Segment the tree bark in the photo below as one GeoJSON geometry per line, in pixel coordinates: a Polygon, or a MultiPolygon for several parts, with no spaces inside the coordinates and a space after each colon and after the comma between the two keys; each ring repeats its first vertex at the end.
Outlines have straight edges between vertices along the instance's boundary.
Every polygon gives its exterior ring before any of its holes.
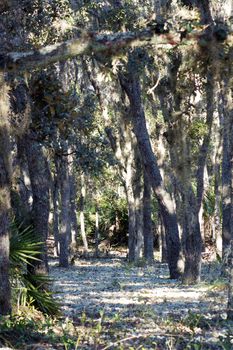
{"type": "Polygon", "coordinates": [[[34,230],[36,235],[39,242],[43,242],[42,252],[38,258],[42,261],[37,261],[33,262],[33,274],[48,274],[48,262],[46,241],[48,236],[48,224],[50,205],[49,199],[50,181],[50,174],[48,164],[46,158],[44,154],[43,148],[40,143],[36,139],[36,137],[32,131],[30,131],[25,136],[26,142],[25,140],[26,153],[31,184],[33,198],[32,213],[32,218],[34,230]]]}
{"type": "Polygon", "coordinates": [[[216,85],[214,78],[214,74],[213,69],[215,68],[211,66],[207,72],[206,93],[206,115],[207,113],[206,120],[206,124],[208,128],[208,131],[204,137],[200,150],[199,155],[197,172],[196,176],[197,186],[197,208],[199,212],[202,203],[205,189],[204,182],[204,173],[206,165],[206,161],[208,153],[210,141],[212,133],[212,129],[213,121],[215,116],[217,92],[216,85]]]}
{"type": "Polygon", "coordinates": [[[180,275],[178,264],[180,251],[180,244],[177,221],[177,218],[173,202],[167,191],[165,190],[161,175],[158,167],[157,160],[153,152],[146,124],[145,116],[141,100],[141,92],[139,79],[131,74],[127,76],[127,78],[120,77],[122,86],[129,98],[132,116],[134,132],[136,136],[138,145],[143,163],[150,180],[151,185],[160,206],[166,232],[166,236],[168,257],[168,262],[170,273],[170,278],[178,278],[180,275]]]}
{"type": "Polygon", "coordinates": [[[124,115],[123,110],[120,115],[120,126],[117,135],[114,137],[112,133],[112,129],[108,127],[104,128],[108,137],[112,148],[118,161],[119,171],[125,190],[127,200],[128,208],[128,253],[129,261],[136,263],[141,256],[144,243],[143,236],[143,195],[142,172],[141,158],[133,135],[130,126],[130,121],[128,117],[124,115]]]}
{"type": "Polygon", "coordinates": [[[53,189],[52,193],[53,205],[53,226],[54,244],[54,256],[58,257],[60,253],[59,238],[59,177],[59,162],[57,157],[56,154],[54,159],[55,167],[55,171],[53,179],[53,189]]]}
{"type": "Polygon", "coordinates": [[[166,239],[165,230],[161,213],[160,214],[160,210],[159,213],[159,217],[160,225],[159,223],[160,233],[160,238],[161,250],[160,248],[161,254],[161,262],[163,263],[167,263],[168,259],[167,258],[167,252],[166,239]]]}
{"type": "Polygon", "coordinates": [[[99,242],[99,210],[98,205],[96,202],[96,206],[95,221],[95,257],[98,257],[99,255],[99,248],[98,250],[99,242]]]}
{"type": "Polygon", "coordinates": [[[71,236],[70,215],[70,184],[68,164],[68,158],[66,155],[62,155],[59,160],[60,164],[59,165],[59,180],[60,190],[61,202],[60,221],[59,240],[60,246],[59,265],[62,267],[68,267],[69,263],[69,245],[71,236]]]}
{"type": "Polygon", "coordinates": [[[84,209],[84,205],[86,193],[85,184],[85,179],[84,174],[81,174],[81,184],[80,203],[80,209],[79,207],[80,213],[79,217],[80,219],[80,228],[81,236],[83,243],[84,255],[87,255],[88,251],[88,245],[85,228],[85,222],[84,209]]]}
{"type": "Polygon", "coordinates": [[[137,263],[138,259],[142,256],[142,252],[144,243],[143,236],[143,195],[142,172],[142,163],[135,137],[131,129],[131,121],[126,112],[124,103],[114,104],[116,116],[119,116],[119,121],[116,127],[117,131],[113,133],[113,129],[110,125],[111,123],[108,111],[108,98],[103,93],[101,89],[102,85],[99,86],[95,79],[92,77],[92,73],[87,65],[85,65],[91,82],[98,97],[104,121],[105,121],[105,130],[111,146],[117,160],[119,172],[125,191],[128,207],[128,258],[130,262],[137,263]]]}
{"type": "Polygon", "coordinates": [[[233,226],[232,222],[233,214],[233,193],[232,195],[233,187],[233,142],[232,138],[233,126],[233,111],[232,94],[230,84],[230,82],[227,77],[223,83],[222,90],[222,103],[224,107],[223,110],[223,149],[222,172],[222,224],[223,246],[223,255],[226,254],[230,244],[230,242],[233,238],[233,226]]]}
{"type": "Polygon", "coordinates": [[[143,206],[144,236],[144,258],[151,264],[154,260],[154,235],[152,229],[152,220],[151,216],[152,212],[151,201],[151,187],[149,179],[147,174],[144,170],[144,185],[143,202],[143,206]]]}
{"type": "Polygon", "coordinates": [[[11,168],[11,163],[10,156],[11,152],[10,147],[10,143],[8,119],[8,102],[9,100],[7,87],[3,75],[0,74],[0,89],[1,93],[0,98],[0,315],[6,315],[11,313],[11,291],[9,275],[9,225],[10,203],[11,168]]]}
{"type": "Polygon", "coordinates": [[[233,321],[233,241],[232,239],[229,248],[228,264],[229,274],[229,281],[228,296],[227,315],[228,320],[229,320],[233,321]]]}
{"type": "Polygon", "coordinates": [[[70,209],[71,229],[71,244],[73,248],[71,249],[75,249],[76,247],[77,242],[78,232],[77,211],[76,196],[77,196],[76,189],[76,182],[74,173],[73,164],[71,166],[69,180],[70,178],[70,209]]]}
{"type": "Polygon", "coordinates": [[[201,270],[201,263],[202,241],[199,219],[198,210],[195,196],[193,192],[192,188],[185,184],[184,195],[184,217],[185,223],[183,235],[184,235],[184,244],[185,262],[185,266],[184,273],[182,279],[184,284],[194,284],[200,282],[201,270]]]}
{"type": "Polygon", "coordinates": [[[143,244],[143,196],[142,173],[142,169],[141,162],[138,156],[139,156],[136,146],[133,142],[131,132],[126,122],[125,127],[124,139],[126,151],[128,152],[124,152],[125,159],[122,159],[122,162],[126,161],[126,172],[123,174],[125,182],[125,186],[126,194],[128,205],[129,227],[128,234],[128,256],[129,262],[137,263],[140,258],[142,254],[143,244]]]}
{"type": "Polygon", "coordinates": [[[27,161],[26,155],[25,138],[17,138],[17,161],[18,171],[16,175],[18,184],[18,195],[20,199],[18,206],[16,203],[17,208],[15,209],[12,203],[12,208],[17,211],[16,216],[22,224],[23,221],[27,225],[31,225],[29,217],[31,210],[32,199],[32,195],[30,179],[27,161]]]}
{"type": "MultiPolygon", "coordinates": [[[[190,163],[190,156],[186,151],[188,142],[186,141],[183,146],[184,154],[184,166],[182,170],[183,190],[183,194],[185,210],[185,216],[186,224],[184,232],[185,248],[185,268],[183,277],[183,281],[186,285],[200,282],[201,268],[201,253],[203,249],[203,240],[200,227],[199,215],[203,199],[205,187],[204,184],[204,173],[211,136],[215,107],[215,99],[216,95],[214,78],[212,69],[213,69],[212,65],[207,72],[206,95],[206,109],[207,113],[206,120],[206,124],[208,128],[208,131],[204,137],[200,149],[196,176],[197,190],[197,194],[195,195],[192,188],[190,173],[188,167],[190,163]]],[[[187,136],[183,136],[185,141],[187,136]]]]}
{"type": "Polygon", "coordinates": [[[222,149],[222,134],[220,126],[222,124],[220,118],[216,119],[214,125],[213,139],[215,139],[215,150],[213,162],[214,166],[213,173],[214,171],[214,188],[215,200],[214,211],[213,234],[213,238],[215,242],[217,255],[221,258],[222,256],[222,241],[221,218],[221,206],[222,198],[221,175],[221,171],[222,149]]]}

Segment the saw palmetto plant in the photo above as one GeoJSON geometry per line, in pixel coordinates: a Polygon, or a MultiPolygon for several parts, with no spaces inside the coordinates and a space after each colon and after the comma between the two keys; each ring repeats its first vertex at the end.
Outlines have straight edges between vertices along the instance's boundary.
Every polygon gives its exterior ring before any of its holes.
{"type": "Polygon", "coordinates": [[[31,305],[43,312],[43,313],[51,315],[57,315],[59,312],[59,305],[53,298],[51,293],[48,288],[52,281],[50,277],[46,275],[35,275],[31,273],[29,267],[33,265],[33,262],[39,261],[38,257],[41,253],[41,250],[43,246],[43,242],[38,242],[35,231],[32,226],[26,226],[14,220],[11,225],[10,250],[10,259],[11,281],[13,293],[13,298],[18,311],[21,306],[31,305]]]}

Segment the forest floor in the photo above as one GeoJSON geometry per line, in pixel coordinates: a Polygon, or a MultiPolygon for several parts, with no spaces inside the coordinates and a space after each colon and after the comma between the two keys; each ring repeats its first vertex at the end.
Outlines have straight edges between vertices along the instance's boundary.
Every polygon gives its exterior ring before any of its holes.
{"type": "Polygon", "coordinates": [[[226,320],[227,293],[227,284],[225,279],[221,278],[221,266],[219,262],[203,262],[202,275],[202,282],[194,286],[183,286],[180,281],[169,279],[167,265],[160,263],[157,259],[152,266],[146,266],[142,260],[138,267],[128,263],[122,253],[116,252],[107,258],[103,256],[99,259],[91,258],[87,259],[81,258],[75,260],[75,264],[67,269],[58,266],[58,259],[50,258],[50,273],[53,280],[52,289],[56,300],[60,303],[61,314],[56,317],[44,316],[32,307],[24,309],[20,306],[20,313],[14,317],[0,321],[0,348],[5,345],[11,349],[18,350],[233,350],[233,323],[226,320]]]}
{"type": "Polygon", "coordinates": [[[75,265],[66,270],[59,267],[56,260],[51,262],[51,274],[54,279],[53,289],[57,300],[61,302],[63,314],[66,318],[67,328],[72,327],[76,335],[76,342],[67,349],[87,349],[91,350],[122,349],[138,350],[149,349],[171,350],[176,349],[192,349],[196,350],[211,349],[233,349],[233,325],[226,321],[226,312],[227,290],[225,281],[220,278],[220,266],[217,262],[204,264],[202,282],[196,286],[185,286],[179,281],[169,279],[167,266],[157,261],[151,266],[144,266],[143,262],[138,266],[129,265],[119,254],[111,258],[93,259],[79,259],[75,261],[75,265]]]}

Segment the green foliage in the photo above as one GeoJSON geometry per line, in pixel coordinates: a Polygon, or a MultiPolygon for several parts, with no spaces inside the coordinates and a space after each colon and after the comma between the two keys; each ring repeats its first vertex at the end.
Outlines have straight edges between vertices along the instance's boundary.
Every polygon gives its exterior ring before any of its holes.
{"type": "Polygon", "coordinates": [[[208,321],[209,320],[206,320],[205,316],[201,314],[195,313],[189,311],[187,316],[181,321],[193,331],[191,332],[195,332],[195,328],[200,327],[204,328],[204,327],[208,329],[209,328],[210,328],[208,321]]]}
{"type": "Polygon", "coordinates": [[[78,26],[83,27],[83,23],[90,26],[91,25],[93,30],[99,30],[100,28],[104,31],[119,31],[125,28],[128,30],[132,30],[138,28],[138,23],[139,11],[137,6],[130,0],[124,1],[124,5],[119,4],[119,6],[112,6],[106,5],[102,2],[97,2],[90,0],[86,0],[80,7],[78,13],[77,11],[76,19],[78,26]],[[93,17],[97,19],[97,21],[93,21],[93,17]]]}
{"type": "Polygon", "coordinates": [[[34,344],[42,342],[57,349],[74,350],[78,349],[79,335],[70,319],[62,319],[60,320],[49,317],[44,318],[42,315],[34,312],[30,314],[13,316],[10,318],[0,318],[0,343],[15,349],[21,349],[32,348],[36,345],[34,344]]]}
{"type": "Polygon", "coordinates": [[[17,266],[22,267],[23,264],[27,264],[32,265],[32,260],[39,260],[37,257],[40,253],[43,244],[37,241],[34,231],[32,226],[23,227],[23,223],[19,224],[14,220],[11,225],[10,249],[10,262],[13,269],[15,270],[17,266]]]}
{"type": "Polygon", "coordinates": [[[10,249],[10,257],[11,279],[13,294],[13,300],[18,309],[22,306],[33,306],[45,313],[51,315],[55,315],[59,314],[59,305],[52,297],[52,293],[47,290],[48,285],[51,284],[51,277],[43,275],[34,275],[30,273],[28,267],[33,265],[33,262],[41,260],[37,257],[40,255],[43,244],[37,241],[36,235],[32,227],[23,227],[23,224],[19,224],[15,221],[13,221],[11,226],[10,249]]]}
{"type": "Polygon", "coordinates": [[[127,204],[126,199],[121,197],[114,191],[106,188],[100,199],[99,204],[100,211],[101,217],[101,232],[103,232],[105,236],[108,234],[108,230],[112,225],[116,225],[116,218],[117,218],[119,226],[115,233],[116,235],[112,237],[112,240],[116,242],[116,243],[120,241],[125,244],[126,238],[126,233],[128,230],[128,217],[127,204]]]}
{"type": "Polygon", "coordinates": [[[26,9],[27,14],[25,22],[25,29],[31,33],[28,36],[30,44],[33,44],[33,46],[40,47],[43,45],[55,43],[63,37],[65,39],[69,38],[73,28],[74,20],[74,14],[71,9],[70,4],[68,0],[54,0],[50,1],[44,0],[37,0],[29,3],[27,0],[26,9]]]}
{"type": "MultiPolygon", "coordinates": [[[[85,212],[86,234],[93,240],[95,233],[96,210],[98,206],[99,222],[99,228],[100,240],[106,238],[110,238],[111,244],[115,245],[126,244],[127,240],[128,224],[128,217],[127,202],[124,193],[117,193],[114,187],[120,186],[119,180],[114,171],[114,168],[110,169],[102,168],[101,177],[97,178],[92,178],[94,182],[89,183],[89,188],[85,200],[85,212]],[[97,198],[96,197],[97,191],[98,193],[97,198]]],[[[81,237],[80,242],[81,244],[81,237]]]]}
{"type": "Polygon", "coordinates": [[[24,300],[29,304],[34,306],[45,314],[53,316],[56,316],[60,314],[59,306],[58,302],[54,300],[52,292],[48,291],[47,285],[48,286],[51,284],[52,280],[49,276],[41,275],[33,275],[28,273],[21,276],[21,280],[24,286],[24,300]]]}
{"type": "Polygon", "coordinates": [[[195,118],[197,119],[194,119],[189,127],[188,132],[188,136],[193,140],[198,140],[206,135],[208,131],[208,127],[205,122],[201,119],[199,118],[195,118]]]}
{"type": "Polygon", "coordinates": [[[209,190],[205,193],[204,198],[203,204],[204,212],[205,217],[213,216],[215,211],[215,197],[214,188],[209,188],[209,190]]]}
{"type": "MultiPolygon", "coordinates": [[[[33,126],[39,136],[50,145],[52,141],[54,142],[58,130],[67,137],[71,134],[70,129],[70,124],[73,125],[74,121],[78,116],[77,110],[77,106],[81,104],[79,97],[71,87],[68,91],[64,91],[62,82],[55,70],[51,69],[49,71],[41,72],[33,77],[30,83],[31,95],[34,101],[33,108],[33,126]]],[[[53,146],[58,147],[59,145],[53,144],[53,146]]]]}

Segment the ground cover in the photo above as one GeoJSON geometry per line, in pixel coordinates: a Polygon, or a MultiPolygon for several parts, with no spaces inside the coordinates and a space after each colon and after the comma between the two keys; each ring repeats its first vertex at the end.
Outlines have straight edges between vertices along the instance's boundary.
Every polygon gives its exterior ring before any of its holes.
{"type": "Polygon", "coordinates": [[[56,259],[51,260],[50,273],[54,280],[53,289],[55,297],[61,304],[61,316],[54,319],[38,316],[36,321],[34,315],[27,323],[23,317],[18,319],[18,330],[15,324],[8,327],[4,324],[5,333],[0,333],[0,342],[4,337],[8,345],[17,349],[38,350],[75,350],[79,349],[96,350],[124,350],[155,349],[167,350],[180,349],[208,350],[233,349],[233,325],[226,320],[226,306],[227,294],[226,281],[220,277],[220,267],[218,263],[204,264],[203,269],[203,278],[201,284],[194,286],[183,286],[180,281],[169,280],[167,266],[158,262],[146,267],[142,261],[138,266],[129,265],[119,254],[113,257],[98,259],[77,259],[74,265],[67,269],[60,268],[56,259]]]}

